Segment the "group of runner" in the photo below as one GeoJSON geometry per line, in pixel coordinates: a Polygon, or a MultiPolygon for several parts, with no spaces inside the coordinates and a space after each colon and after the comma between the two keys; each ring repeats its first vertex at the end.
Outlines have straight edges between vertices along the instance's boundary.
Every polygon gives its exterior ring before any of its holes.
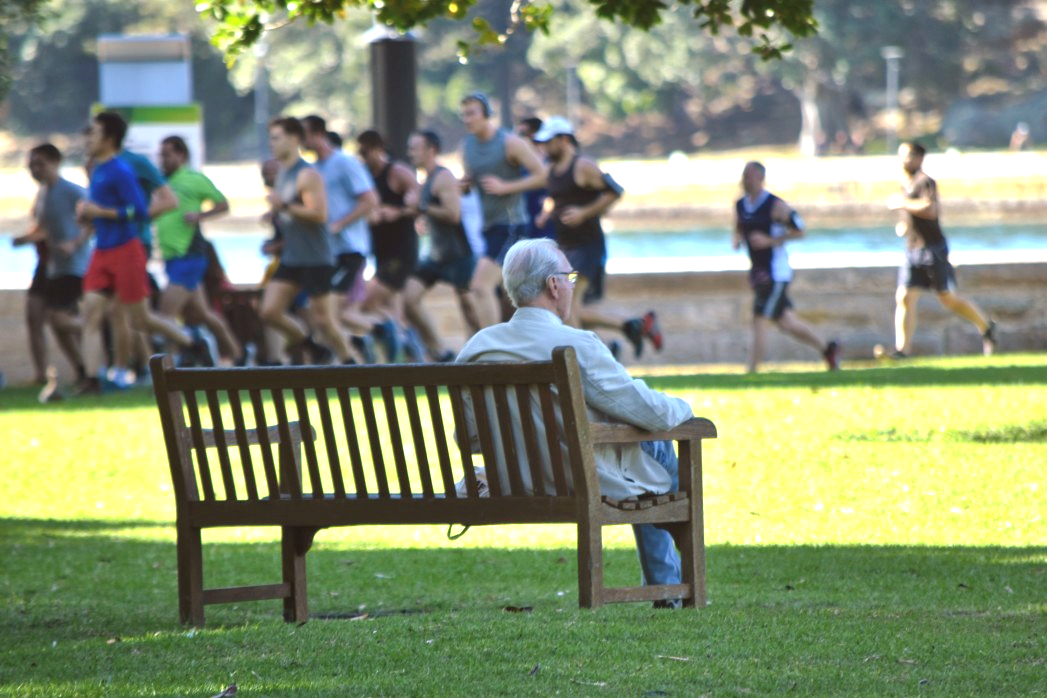
{"type": "MultiPolygon", "coordinates": [[[[926,149],[915,141],[899,146],[902,175],[899,191],[888,199],[887,208],[900,214],[895,233],[905,239],[906,257],[899,271],[896,295],[895,330],[895,348],[889,351],[879,344],[874,347],[875,357],[899,360],[910,357],[917,320],[917,300],[923,291],[933,291],[944,308],[973,324],[981,336],[983,354],[992,355],[997,345],[996,323],[972,302],[958,294],[955,272],[948,258],[948,245],[939,221],[939,205],[936,182],[922,170],[926,149]]],[[[838,370],[842,346],[835,340],[825,341],[794,314],[787,290],[793,276],[784,244],[804,236],[804,223],[799,214],[782,200],[765,189],[765,166],[753,160],[745,165],[742,174],[743,196],[735,202],[736,224],[732,239],[735,250],[744,243],[751,260],[749,280],[754,293],[752,338],[747,367],[750,372],[756,372],[765,352],[767,326],[772,323],[794,339],[821,352],[829,370],[838,370]]]]}
{"type": "MultiPolygon", "coordinates": [[[[573,268],[568,278],[575,286],[570,322],[579,327],[620,332],[638,358],[648,342],[661,351],[664,341],[655,311],[629,318],[602,306],[607,250],[601,219],[623,196],[622,187],[593,160],[580,154],[572,123],[562,117],[521,119],[515,132],[498,126],[486,95],[474,92],[461,99],[460,116],[467,133],[461,147],[462,176],[441,165],[442,139],[429,129],[414,132],[407,143],[408,164],[392,160],[382,135],[370,129],[357,136],[357,157],[346,152],[321,116],[274,118],[267,131],[273,158],[262,167],[274,237],[264,248],[277,257],[265,280],[257,315],[284,342],[266,355],[268,362],[450,361],[455,357],[423,302],[433,285],[444,282],[455,288],[468,334],[502,320],[511,310],[499,290],[504,253],[520,238],[554,238],[573,268]],[[419,233],[428,236],[427,253],[419,259],[419,233]],[[373,258],[374,277],[363,279],[368,258],[373,258]],[[301,156],[304,149],[315,154],[311,163],[301,156]]],[[[128,125],[119,114],[96,114],[85,136],[91,186],[86,191],[60,176],[61,153],[51,144],[38,145],[29,154],[29,171],[41,186],[32,211],[32,227],[15,244],[36,243],[40,260],[29,295],[30,342],[43,402],[61,397],[43,345],[43,325],[47,323],[76,374],[75,394],[100,394],[105,381],[127,388],[155,343],[162,340],[179,352],[183,365],[248,364],[250,353],[204,295],[202,282],[215,255],[200,230],[200,221],[229,212],[228,201],[207,177],[189,167],[190,149],[178,135],[163,139],[159,155],[162,174],[145,158],[122,149],[128,125]],[[152,225],[168,279],[154,310],[149,301],[157,293],[145,268],[154,244],[152,225]]],[[[742,172],[743,195],[736,203],[735,249],[745,245],[751,260],[750,282],[755,293],[749,371],[756,371],[764,353],[769,323],[820,352],[831,370],[839,367],[840,343],[822,339],[793,313],[787,290],[792,274],[784,244],[803,235],[804,225],[796,211],[764,188],[765,166],[749,161],[742,172]]],[[[982,335],[986,354],[995,347],[995,325],[973,304],[955,293],[955,279],[938,219],[937,187],[921,168],[925,150],[909,142],[900,149],[904,173],[902,189],[888,204],[903,215],[897,233],[907,239],[907,259],[898,285],[894,359],[909,355],[915,326],[915,300],[922,289],[934,290],[945,307],[972,322],[982,335]]],[[[616,357],[622,344],[614,338],[609,343],[616,357]]]]}
{"type": "Polygon", "coordinates": [[[443,141],[434,131],[412,133],[407,144],[409,164],[392,161],[382,135],[370,129],[357,136],[357,158],[338,148],[322,116],[282,117],[270,122],[269,137],[277,172],[269,197],[269,216],[282,242],[275,268],[264,287],[260,313],[263,321],[282,335],[287,356],[303,345],[320,357],[326,349],[341,362],[449,361],[455,358],[423,302],[428,290],[440,282],[455,288],[469,334],[500,321],[509,312],[500,293],[501,265],[506,251],[517,239],[550,236],[564,249],[575,268],[579,311],[573,316],[580,327],[621,331],[639,357],[647,340],[659,351],[664,342],[654,311],[632,319],[595,309],[603,294],[606,246],[600,218],[622,196],[622,189],[591,160],[579,156],[571,123],[559,116],[542,123],[530,118],[520,123],[520,134],[496,125],[488,98],[476,92],[461,100],[460,115],[467,132],[460,151],[464,173],[458,178],[439,161],[443,141]],[[419,259],[419,231],[428,236],[427,254],[419,259]],[[374,257],[374,276],[364,281],[367,257],[374,257]],[[305,301],[305,317],[294,315],[295,298],[305,301]],[[541,203],[528,216],[527,196],[541,203]],[[304,149],[316,154],[312,165],[301,155],[304,149]],[[342,329],[352,334],[348,343],[341,336],[342,329]]]}

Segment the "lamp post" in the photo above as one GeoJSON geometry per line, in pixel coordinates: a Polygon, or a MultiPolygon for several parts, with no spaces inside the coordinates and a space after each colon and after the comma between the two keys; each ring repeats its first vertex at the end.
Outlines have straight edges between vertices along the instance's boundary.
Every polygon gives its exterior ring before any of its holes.
{"type": "Polygon", "coordinates": [[[417,122],[417,77],[415,39],[412,33],[401,34],[376,22],[363,38],[370,46],[373,125],[385,139],[391,158],[400,159],[406,158],[406,143],[417,122]]]}
{"type": "Polygon", "coordinates": [[[886,46],[881,48],[881,55],[886,63],[886,107],[888,123],[886,142],[888,155],[894,153],[897,148],[899,69],[900,60],[904,57],[904,51],[898,46],[886,46]]]}
{"type": "Polygon", "coordinates": [[[259,158],[262,163],[270,157],[268,142],[269,98],[269,79],[267,63],[268,44],[263,33],[253,48],[256,59],[256,66],[254,92],[254,116],[259,158]]]}

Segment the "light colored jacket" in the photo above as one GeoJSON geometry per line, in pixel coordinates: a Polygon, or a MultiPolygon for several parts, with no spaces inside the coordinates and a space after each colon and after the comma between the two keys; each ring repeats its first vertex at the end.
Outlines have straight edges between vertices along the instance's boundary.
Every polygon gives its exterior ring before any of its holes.
{"type": "MultiPolygon", "coordinates": [[[[651,431],[671,429],[693,417],[692,409],[686,401],[652,390],[641,380],[630,377],[624,367],[615,360],[602,340],[594,333],[577,329],[564,324],[555,314],[545,309],[525,307],[517,310],[510,321],[483,329],[470,339],[457,357],[456,362],[543,361],[551,359],[552,349],[558,346],[573,346],[577,354],[589,419],[593,421],[623,423],[651,431]]],[[[668,472],[636,444],[621,445],[597,445],[594,451],[601,494],[620,499],[648,493],[661,494],[670,490],[671,482],[668,472]]]]}

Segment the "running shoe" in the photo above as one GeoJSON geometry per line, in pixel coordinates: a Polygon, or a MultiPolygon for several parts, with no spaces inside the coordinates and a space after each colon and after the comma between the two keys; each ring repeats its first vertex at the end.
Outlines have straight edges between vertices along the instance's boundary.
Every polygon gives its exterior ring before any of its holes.
{"type": "Polygon", "coordinates": [[[412,328],[407,328],[403,334],[403,348],[406,361],[410,363],[423,363],[426,359],[426,351],[416,331],[412,328]]]}
{"type": "Polygon", "coordinates": [[[59,391],[57,371],[54,367],[48,367],[46,373],[46,382],[38,395],[38,401],[43,404],[61,401],[63,397],[62,393],[59,391]]]}
{"type": "Polygon", "coordinates": [[[822,355],[826,362],[829,371],[834,371],[839,370],[839,355],[841,347],[839,343],[835,340],[831,340],[827,345],[822,355]]]}
{"type": "Polygon", "coordinates": [[[375,325],[372,332],[373,336],[382,344],[384,354],[387,363],[392,363],[396,362],[400,354],[401,348],[399,329],[394,321],[387,320],[383,322],[375,325]]]}
{"type": "Polygon", "coordinates": [[[333,362],[335,357],[333,351],[328,347],[317,342],[310,336],[304,341],[304,348],[309,357],[311,365],[327,365],[333,362]]]}
{"type": "Polygon", "coordinates": [[[377,364],[377,358],[374,349],[374,343],[372,338],[368,335],[362,336],[354,336],[350,337],[350,341],[354,348],[359,352],[363,359],[365,364],[377,364]]]}
{"type": "Polygon", "coordinates": [[[74,397],[99,396],[102,394],[102,386],[99,378],[95,377],[84,378],[74,389],[73,394],[74,397]]]}
{"type": "Polygon", "coordinates": [[[137,378],[135,373],[130,369],[118,367],[111,367],[106,375],[107,381],[113,386],[120,390],[126,390],[134,386],[137,378]]]}
{"type": "Polygon", "coordinates": [[[900,350],[896,349],[889,354],[888,358],[892,360],[904,360],[909,358],[908,354],[900,350]]]}
{"type": "Polygon", "coordinates": [[[650,340],[656,351],[660,352],[663,348],[664,344],[664,338],[655,311],[648,311],[642,318],[642,325],[643,335],[650,340]]]}
{"type": "Polygon", "coordinates": [[[623,323],[622,330],[625,337],[630,343],[634,350],[634,358],[640,358],[642,354],[644,333],[644,319],[640,318],[634,318],[623,323]]]}
{"type": "Polygon", "coordinates": [[[996,334],[996,322],[990,320],[986,329],[982,336],[983,348],[983,354],[986,356],[990,356],[995,352],[997,343],[996,334]]]}

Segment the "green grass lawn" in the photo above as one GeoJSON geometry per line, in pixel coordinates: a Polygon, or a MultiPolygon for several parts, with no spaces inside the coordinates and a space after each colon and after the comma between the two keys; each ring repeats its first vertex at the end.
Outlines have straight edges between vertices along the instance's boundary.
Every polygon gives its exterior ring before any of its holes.
{"type": "MultiPolygon", "coordinates": [[[[721,437],[707,445],[705,479],[710,607],[697,611],[655,611],[643,603],[578,610],[573,528],[556,526],[472,528],[460,541],[447,541],[443,528],[410,526],[322,531],[309,558],[311,621],[301,626],[283,624],[278,601],[207,607],[208,628],[195,630],[178,626],[172,496],[155,406],[146,390],[40,407],[28,388],[0,391],[0,441],[4,448],[0,514],[0,631],[0,696],[212,696],[234,681],[241,696],[623,696],[848,695],[1021,696],[1047,693],[1047,525],[1044,520],[1047,454],[1047,361],[1036,355],[928,360],[892,367],[865,367],[834,374],[793,370],[750,376],[724,372],[650,376],[650,384],[691,400],[696,413],[716,421],[721,437]]],[[[278,581],[279,554],[275,529],[234,529],[205,533],[207,585],[278,581]]],[[[613,584],[630,583],[639,575],[629,529],[609,529],[606,575],[613,584]]]]}

